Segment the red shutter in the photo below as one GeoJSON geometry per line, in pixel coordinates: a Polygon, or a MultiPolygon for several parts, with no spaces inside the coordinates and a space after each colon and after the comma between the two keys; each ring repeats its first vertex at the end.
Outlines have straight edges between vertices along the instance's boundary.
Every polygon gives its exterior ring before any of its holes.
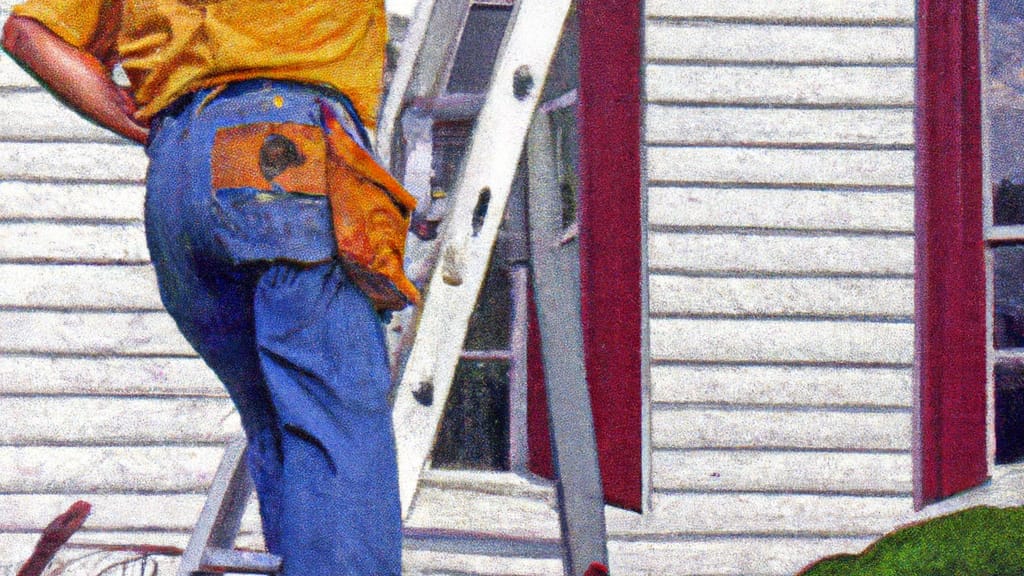
{"type": "MultiPolygon", "coordinates": [[[[640,3],[633,0],[582,0],[579,4],[580,36],[580,168],[581,193],[579,215],[583,334],[587,372],[606,502],[637,511],[641,510],[642,490],[641,364],[642,360],[641,248],[642,242],[640,130],[641,108],[640,75],[642,56],[640,37],[642,19],[640,3]]],[[[543,463],[543,452],[547,450],[546,417],[537,401],[543,401],[543,392],[537,393],[539,369],[531,365],[530,422],[531,468],[539,473],[550,468],[550,461],[543,463]]]]}
{"type": "Polygon", "coordinates": [[[982,168],[978,9],[976,0],[918,0],[917,94],[916,299],[917,359],[920,389],[917,410],[915,504],[919,507],[981,483],[987,478],[986,433],[986,326],[984,246],[982,224],[982,168]]]}

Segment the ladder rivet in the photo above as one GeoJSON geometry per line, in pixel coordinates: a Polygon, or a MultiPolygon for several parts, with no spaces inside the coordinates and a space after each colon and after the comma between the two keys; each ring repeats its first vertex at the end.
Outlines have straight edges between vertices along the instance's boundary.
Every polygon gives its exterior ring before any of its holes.
{"type": "Polygon", "coordinates": [[[534,86],[534,82],[532,74],[528,66],[522,65],[515,70],[513,80],[513,95],[519,100],[524,100],[530,93],[534,86]]]}
{"type": "Polygon", "coordinates": [[[433,405],[434,389],[432,381],[427,380],[419,383],[418,387],[412,392],[414,399],[423,406],[429,406],[433,405]]]}

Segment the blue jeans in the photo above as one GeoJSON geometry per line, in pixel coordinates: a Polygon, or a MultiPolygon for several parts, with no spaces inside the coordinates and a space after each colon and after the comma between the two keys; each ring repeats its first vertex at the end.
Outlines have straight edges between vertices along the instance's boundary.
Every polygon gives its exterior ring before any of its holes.
{"type": "Polygon", "coordinates": [[[212,190],[210,151],[218,128],[263,122],[291,122],[320,126],[320,104],[327,98],[332,106],[341,108],[337,97],[299,84],[258,80],[233,84],[213,98],[206,89],[169,107],[155,119],[147,149],[150,158],[145,213],[147,239],[163,302],[187,340],[223,382],[239,412],[249,443],[247,463],[257,490],[267,549],[284,557],[284,576],[397,575],[401,573],[401,533],[396,458],[388,394],[390,379],[382,322],[365,295],[351,283],[336,259],[326,198],[283,193],[254,196],[255,190],[212,190]]]}

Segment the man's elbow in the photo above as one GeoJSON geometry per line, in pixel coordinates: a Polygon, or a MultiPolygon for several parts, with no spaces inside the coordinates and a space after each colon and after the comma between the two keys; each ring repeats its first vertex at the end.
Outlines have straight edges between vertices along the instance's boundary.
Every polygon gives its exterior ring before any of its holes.
{"type": "Polygon", "coordinates": [[[4,24],[0,44],[7,53],[19,61],[24,62],[42,42],[47,34],[51,34],[47,28],[37,21],[29,17],[16,15],[11,15],[4,24]]]}
{"type": "Polygon", "coordinates": [[[16,58],[19,58],[19,48],[24,46],[28,18],[12,15],[5,21],[2,31],[2,37],[0,37],[0,44],[7,53],[16,58]]]}

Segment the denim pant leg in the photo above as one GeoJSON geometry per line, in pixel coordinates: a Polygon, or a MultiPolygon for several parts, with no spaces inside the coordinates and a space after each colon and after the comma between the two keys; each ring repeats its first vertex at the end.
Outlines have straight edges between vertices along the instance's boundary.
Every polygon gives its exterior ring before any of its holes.
{"type": "MultiPolygon", "coordinates": [[[[337,262],[299,264],[241,260],[223,241],[225,209],[210,188],[210,148],[216,128],[253,122],[304,119],[311,99],[298,87],[258,83],[256,91],[230,89],[202,108],[202,97],[176,113],[161,118],[148,151],[150,155],[146,213],[147,237],[165,305],[184,335],[224,383],[239,411],[250,444],[248,462],[259,496],[261,517],[268,549],[284,558],[284,576],[353,575],[400,575],[401,532],[395,449],[387,396],[390,380],[381,322],[366,296],[352,285],[337,262]],[[284,108],[276,108],[271,97],[284,93],[284,108]]],[[[238,205],[241,212],[253,205],[238,205]]]]}
{"type": "Polygon", "coordinates": [[[282,428],[281,446],[284,460],[281,510],[284,520],[281,534],[285,576],[399,575],[401,571],[401,529],[395,449],[390,408],[387,398],[390,380],[382,323],[364,294],[349,281],[339,263],[330,263],[306,268],[284,264],[272,266],[259,283],[255,301],[256,327],[260,358],[282,428]]]}
{"type": "Polygon", "coordinates": [[[180,134],[184,133],[180,120],[165,120],[160,146],[148,149],[151,159],[148,176],[145,212],[147,244],[157,276],[162,301],[184,336],[223,383],[238,411],[249,442],[247,464],[258,494],[264,538],[269,551],[280,552],[279,537],[281,466],[279,426],[271,397],[261,370],[257,351],[252,299],[261,269],[233,267],[210,256],[208,233],[194,225],[200,220],[195,213],[196,203],[191,200],[191,169],[180,134]]]}

